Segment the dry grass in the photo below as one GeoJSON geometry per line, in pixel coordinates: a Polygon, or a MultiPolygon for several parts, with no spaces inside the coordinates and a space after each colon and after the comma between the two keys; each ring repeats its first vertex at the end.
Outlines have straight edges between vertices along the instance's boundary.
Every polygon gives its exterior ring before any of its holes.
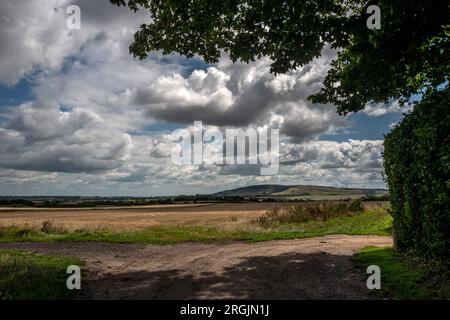
{"type": "MultiPolygon", "coordinates": [[[[102,222],[98,220],[100,216],[108,212],[103,209],[102,213],[83,210],[82,221],[75,221],[73,216],[54,211],[50,219],[44,219],[45,215],[34,216],[35,212],[28,216],[21,216],[9,224],[0,224],[0,242],[95,241],[121,243],[171,244],[189,241],[228,241],[232,240],[259,241],[278,239],[289,239],[321,236],[330,234],[373,235],[390,235],[392,217],[380,206],[377,210],[365,211],[359,214],[350,214],[344,210],[339,214],[329,209],[334,207],[347,208],[348,204],[337,205],[335,201],[334,204],[318,204],[312,205],[304,204],[295,208],[283,206],[278,203],[273,207],[267,204],[254,204],[250,207],[246,204],[234,204],[212,206],[204,210],[173,212],[159,213],[156,219],[151,217],[147,209],[127,215],[128,220],[124,220],[122,216],[107,217],[107,221],[102,222]],[[302,216],[304,212],[315,212],[316,207],[323,208],[318,211],[327,214],[326,220],[318,214],[316,219],[308,220],[302,216]],[[272,217],[271,221],[258,222],[268,216],[272,217]],[[287,213],[289,219],[285,219],[284,215],[278,216],[279,212],[287,213]],[[278,212],[275,220],[272,216],[273,212],[278,212]],[[242,210],[240,205],[244,206],[248,210],[242,210]],[[144,224],[152,227],[140,227],[144,224]],[[301,212],[299,220],[297,212],[301,212]],[[269,210],[264,210],[263,206],[269,210]]],[[[10,221],[3,216],[0,220],[4,223],[10,221]]],[[[112,210],[108,213],[118,214],[116,210],[112,210]]]]}
{"type": "MultiPolygon", "coordinates": [[[[0,227],[9,227],[13,226],[26,229],[58,233],[78,231],[92,231],[123,232],[144,230],[150,227],[205,227],[227,232],[248,232],[253,233],[270,231],[279,227],[274,225],[257,223],[255,221],[273,213],[302,211],[319,206],[324,210],[328,210],[337,203],[322,202],[324,203],[233,203],[203,204],[182,206],[178,205],[170,206],[139,207],[123,209],[103,209],[99,210],[85,209],[26,210],[6,211],[0,211],[0,227]]],[[[365,209],[375,211],[385,207],[387,203],[379,202],[367,202],[363,204],[365,209]]],[[[333,217],[333,213],[327,213],[329,218],[333,217]]],[[[286,225],[283,229],[289,229],[286,225]]]]}
{"type": "Polygon", "coordinates": [[[360,200],[356,200],[349,202],[324,202],[315,204],[301,205],[297,204],[279,208],[270,209],[263,215],[255,219],[255,222],[263,226],[271,226],[275,224],[282,224],[303,223],[315,220],[325,221],[329,219],[347,215],[352,215],[357,213],[361,213],[364,209],[360,200]]]}
{"type": "Polygon", "coordinates": [[[266,209],[281,205],[278,203],[219,203],[217,204],[204,204],[183,206],[175,205],[171,206],[139,207],[124,209],[102,209],[98,210],[88,209],[60,209],[52,210],[42,209],[24,210],[26,209],[0,211],[0,227],[13,226],[36,230],[40,230],[44,221],[50,221],[52,230],[67,231],[85,230],[90,231],[106,230],[111,231],[131,231],[144,229],[157,226],[170,226],[183,225],[213,227],[220,227],[230,223],[234,225],[249,221],[253,218],[263,214],[266,209]]]}

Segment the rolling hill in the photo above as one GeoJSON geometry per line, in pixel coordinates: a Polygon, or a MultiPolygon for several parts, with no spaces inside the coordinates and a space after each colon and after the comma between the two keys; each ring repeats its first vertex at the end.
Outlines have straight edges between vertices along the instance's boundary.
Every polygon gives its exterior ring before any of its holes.
{"type": "Polygon", "coordinates": [[[373,189],[351,188],[341,188],[320,186],[298,185],[253,185],[219,192],[212,195],[222,197],[230,196],[253,197],[306,197],[304,198],[312,197],[329,196],[333,197],[362,196],[378,196],[385,195],[388,191],[385,189],[373,189]]]}

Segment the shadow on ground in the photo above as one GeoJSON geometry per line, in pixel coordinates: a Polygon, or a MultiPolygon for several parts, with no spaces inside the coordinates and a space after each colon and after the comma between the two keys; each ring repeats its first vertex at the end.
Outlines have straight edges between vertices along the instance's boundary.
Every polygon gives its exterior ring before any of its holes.
{"type": "Polygon", "coordinates": [[[243,257],[240,262],[232,266],[227,267],[220,272],[206,272],[194,274],[178,269],[170,269],[170,265],[162,271],[140,271],[110,274],[90,279],[85,287],[87,294],[86,298],[103,299],[372,299],[381,298],[366,288],[366,275],[355,269],[350,256],[329,254],[324,252],[319,252],[306,254],[292,252],[274,256],[265,256],[243,257]]]}

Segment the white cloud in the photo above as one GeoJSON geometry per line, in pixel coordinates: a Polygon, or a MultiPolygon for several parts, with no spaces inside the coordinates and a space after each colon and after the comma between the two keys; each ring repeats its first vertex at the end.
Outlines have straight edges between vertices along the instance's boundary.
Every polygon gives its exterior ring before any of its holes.
{"type": "MultiPolygon", "coordinates": [[[[276,76],[269,73],[270,59],[260,59],[249,64],[233,63],[225,56],[215,65],[203,70],[195,69],[180,56],[163,57],[156,53],[144,61],[135,60],[127,50],[136,26],[148,18],[143,10],[136,14],[110,5],[109,0],[83,1],[56,0],[52,1],[5,0],[0,3],[0,41],[9,45],[0,47],[0,85],[13,85],[22,79],[30,80],[34,100],[9,109],[0,125],[0,176],[3,194],[21,193],[126,194],[156,194],[206,192],[252,183],[300,183],[339,185],[381,186],[380,174],[381,168],[380,141],[350,141],[341,143],[317,140],[322,133],[332,134],[349,124],[346,118],[337,115],[335,107],[330,105],[312,105],[306,98],[320,89],[334,52],[326,48],[321,57],[301,68],[276,76]],[[237,170],[216,166],[176,166],[170,162],[171,142],[167,132],[147,132],[146,126],[161,122],[191,125],[194,120],[202,120],[204,124],[222,127],[278,127],[282,135],[281,156],[282,165],[279,175],[271,177],[254,176],[252,169],[237,170]],[[65,26],[67,4],[79,4],[82,15],[82,29],[70,31],[65,26]]],[[[390,106],[384,111],[379,107],[366,107],[365,112],[371,115],[397,111],[396,106],[390,106]]]]}
{"type": "MultiPolygon", "coordinates": [[[[52,0],[48,1],[34,0],[2,0],[0,4],[0,38],[2,45],[0,49],[0,84],[13,85],[34,71],[41,72],[59,71],[68,57],[80,51],[87,42],[92,41],[102,33],[112,30],[126,32],[135,28],[146,18],[144,12],[132,13],[113,6],[106,0],[98,0],[94,1],[84,0],[73,1],[69,0],[52,0]],[[74,3],[81,8],[81,18],[82,24],[80,30],[69,30],[66,26],[67,13],[66,8],[74,3]]],[[[108,49],[104,53],[109,57],[113,51],[108,49]]]]}
{"type": "Polygon", "coordinates": [[[395,100],[387,104],[383,103],[370,103],[366,104],[365,108],[361,111],[369,116],[373,116],[376,117],[391,113],[405,113],[411,110],[412,110],[413,106],[410,104],[400,105],[399,101],[395,100]]]}
{"type": "Polygon", "coordinates": [[[320,89],[322,81],[329,67],[329,60],[334,56],[334,52],[327,49],[322,57],[301,68],[282,75],[274,75],[269,72],[270,60],[262,59],[249,64],[239,63],[232,64],[227,57],[223,57],[216,67],[209,67],[207,71],[196,70],[188,78],[184,78],[179,74],[159,78],[149,86],[144,86],[133,91],[134,95],[133,103],[143,108],[150,119],[189,124],[196,120],[201,120],[208,124],[222,126],[246,126],[250,124],[263,125],[268,123],[281,129],[281,133],[289,136],[298,141],[304,141],[312,139],[324,133],[332,133],[339,127],[348,126],[347,118],[336,115],[336,107],[329,105],[313,105],[307,100],[308,96],[320,89]]]}
{"type": "Polygon", "coordinates": [[[15,110],[16,116],[12,122],[5,128],[0,128],[0,165],[9,168],[29,170],[64,172],[84,172],[109,170],[118,167],[125,160],[132,145],[130,135],[107,127],[103,118],[89,110],[78,108],[68,111],[61,111],[57,105],[43,105],[35,103],[25,103],[15,110]]]}

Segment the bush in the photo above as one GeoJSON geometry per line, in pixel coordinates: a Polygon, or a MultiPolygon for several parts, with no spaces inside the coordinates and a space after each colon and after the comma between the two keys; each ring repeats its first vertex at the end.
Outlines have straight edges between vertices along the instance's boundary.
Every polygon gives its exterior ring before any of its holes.
{"type": "Polygon", "coordinates": [[[360,200],[356,200],[348,203],[344,202],[332,203],[323,203],[306,205],[295,205],[278,208],[270,209],[263,215],[257,218],[256,222],[264,226],[267,226],[274,223],[302,223],[314,220],[320,220],[325,221],[331,218],[335,218],[339,216],[348,215],[358,213],[364,210],[360,200]]]}
{"type": "Polygon", "coordinates": [[[450,258],[450,91],[448,87],[423,97],[422,101],[414,107],[414,111],[406,115],[402,122],[386,135],[384,145],[384,163],[386,180],[389,187],[389,192],[392,209],[394,232],[398,250],[413,250],[431,258],[446,261],[450,258]]]}
{"type": "Polygon", "coordinates": [[[52,222],[50,220],[46,220],[42,222],[42,224],[41,231],[45,233],[50,233],[52,230],[52,222]]]}
{"type": "Polygon", "coordinates": [[[362,204],[362,201],[360,199],[356,199],[356,200],[351,201],[349,207],[349,211],[352,212],[361,212],[365,209],[364,208],[362,204]]]}

